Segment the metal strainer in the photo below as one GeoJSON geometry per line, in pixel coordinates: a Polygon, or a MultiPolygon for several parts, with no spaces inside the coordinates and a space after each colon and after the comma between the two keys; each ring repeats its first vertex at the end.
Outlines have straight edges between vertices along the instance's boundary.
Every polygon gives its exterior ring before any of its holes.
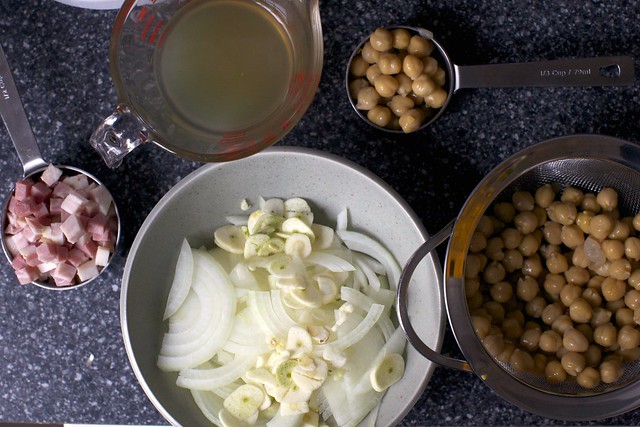
{"type": "Polygon", "coordinates": [[[523,409],[546,417],[577,421],[607,418],[640,407],[640,361],[626,363],[624,374],[617,382],[586,390],[573,381],[551,385],[541,376],[516,372],[510,366],[495,359],[486,351],[473,329],[464,291],[464,275],[466,258],[473,232],[484,212],[496,202],[510,199],[514,191],[521,190],[533,191],[546,183],[558,184],[561,188],[572,186],[594,193],[607,186],[618,190],[621,214],[632,215],[640,212],[640,146],[610,137],[591,135],[576,135],[556,138],[537,144],[519,152],[496,167],[479,184],[470,195],[457,218],[442,230],[435,234],[416,251],[405,267],[399,283],[397,301],[400,323],[412,345],[424,356],[440,365],[474,372],[500,396],[523,409]],[[450,236],[446,257],[444,277],[444,296],[449,321],[456,340],[466,360],[453,359],[436,352],[427,347],[413,328],[408,313],[407,287],[413,272],[424,256],[432,251],[450,236]]]}

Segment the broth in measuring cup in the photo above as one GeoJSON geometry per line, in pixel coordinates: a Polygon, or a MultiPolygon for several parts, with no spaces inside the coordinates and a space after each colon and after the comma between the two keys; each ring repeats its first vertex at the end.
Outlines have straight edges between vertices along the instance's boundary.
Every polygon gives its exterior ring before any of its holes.
{"type": "Polygon", "coordinates": [[[164,42],[157,47],[155,57],[157,78],[161,89],[175,114],[192,126],[220,132],[227,132],[245,128],[261,121],[280,106],[286,95],[293,72],[293,49],[287,32],[270,12],[258,4],[251,2],[225,1],[195,1],[182,8],[173,19],[164,36],[164,42]]]}

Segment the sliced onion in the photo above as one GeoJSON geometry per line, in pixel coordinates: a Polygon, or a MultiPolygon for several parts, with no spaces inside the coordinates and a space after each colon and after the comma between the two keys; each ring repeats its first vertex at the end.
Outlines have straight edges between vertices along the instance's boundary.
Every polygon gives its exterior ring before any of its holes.
{"type": "Polygon", "coordinates": [[[222,425],[222,424],[218,416],[219,411],[224,408],[223,403],[224,399],[217,395],[209,391],[204,391],[192,389],[191,393],[197,406],[202,412],[205,417],[215,425],[222,425]]]}
{"type": "Polygon", "coordinates": [[[296,324],[291,318],[287,319],[280,318],[273,308],[270,292],[262,291],[258,292],[253,292],[249,293],[248,303],[256,316],[261,320],[260,324],[265,328],[268,333],[275,337],[286,337],[290,328],[296,324]]]}
{"type": "MultiPolygon", "coordinates": [[[[379,304],[373,304],[370,310],[362,321],[354,328],[345,335],[330,343],[334,347],[339,350],[344,350],[360,340],[373,328],[380,317],[383,314],[384,306],[379,304]]],[[[321,344],[314,347],[314,353],[320,356],[328,344],[321,344]]]]}
{"type": "Polygon", "coordinates": [[[304,261],[309,264],[313,264],[321,266],[332,272],[347,272],[354,271],[355,267],[350,263],[343,258],[332,254],[327,252],[311,252],[305,259],[304,261]]]}
{"type": "Polygon", "coordinates": [[[168,297],[163,319],[166,320],[178,310],[186,298],[190,288],[193,274],[193,258],[190,245],[184,238],[178,258],[172,283],[168,297]]]}
{"type": "Polygon", "coordinates": [[[357,267],[361,269],[367,279],[367,286],[364,288],[370,287],[375,290],[379,290],[381,287],[381,283],[379,277],[371,266],[366,262],[364,260],[367,256],[360,254],[354,254],[354,261],[357,267]]]}
{"type": "Polygon", "coordinates": [[[220,366],[208,369],[195,369],[191,368],[182,370],[179,374],[177,381],[178,386],[195,390],[210,390],[224,386],[237,380],[249,370],[255,363],[256,357],[252,355],[239,355],[229,362],[220,366]]]}
{"type": "Polygon", "coordinates": [[[396,289],[401,272],[399,265],[391,253],[377,241],[368,236],[358,232],[343,230],[338,230],[338,235],[351,250],[361,252],[370,256],[379,262],[383,265],[388,276],[392,289],[396,289]]]}

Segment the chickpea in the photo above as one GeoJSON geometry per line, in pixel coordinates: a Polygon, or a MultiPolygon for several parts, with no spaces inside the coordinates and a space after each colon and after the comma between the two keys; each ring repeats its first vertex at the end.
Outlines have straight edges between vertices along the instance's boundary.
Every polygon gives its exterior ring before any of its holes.
{"type": "Polygon", "coordinates": [[[622,358],[623,362],[634,362],[640,359],[640,347],[636,347],[636,348],[625,350],[620,349],[616,353],[616,355],[620,356],[622,358]]]}
{"type": "Polygon", "coordinates": [[[436,88],[433,92],[425,96],[424,99],[425,105],[435,109],[441,108],[446,102],[448,98],[448,94],[445,90],[441,88],[436,88]]]}
{"type": "Polygon", "coordinates": [[[424,105],[424,97],[418,95],[412,91],[410,92],[408,96],[413,100],[416,106],[419,106],[424,105]]]}
{"type": "Polygon", "coordinates": [[[521,270],[522,274],[531,276],[537,278],[542,274],[543,267],[540,258],[535,255],[534,256],[526,258],[523,263],[523,266],[521,270]]]}
{"type": "Polygon", "coordinates": [[[625,254],[625,246],[623,242],[616,240],[607,239],[601,242],[601,248],[605,255],[609,261],[613,261],[621,259],[625,254]]]}
{"type": "Polygon", "coordinates": [[[563,339],[560,334],[553,330],[545,330],[541,335],[539,341],[539,348],[544,351],[550,353],[554,353],[558,351],[563,345],[563,339]]]}
{"type": "Polygon", "coordinates": [[[613,221],[608,215],[604,214],[598,214],[591,218],[589,226],[589,234],[593,237],[599,240],[603,240],[607,238],[613,228],[613,221]]]}
{"type": "Polygon", "coordinates": [[[636,348],[640,345],[640,331],[630,325],[623,325],[618,332],[617,342],[621,350],[628,350],[636,348]]]}
{"type": "Polygon", "coordinates": [[[362,56],[357,56],[352,60],[349,71],[352,76],[357,77],[364,77],[368,68],[369,68],[369,64],[366,62],[362,56]]]}
{"type": "Polygon", "coordinates": [[[561,359],[561,363],[563,368],[569,375],[574,377],[583,371],[586,366],[586,362],[585,358],[582,354],[572,351],[568,351],[563,355],[561,359]]]}
{"type": "Polygon", "coordinates": [[[533,211],[535,201],[533,196],[530,192],[526,191],[517,191],[512,194],[512,202],[516,210],[520,212],[529,211],[533,211]]]}
{"type": "Polygon", "coordinates": [[[589,233],[590,231],[589,227],[591,219],[595,214],[589,211],[578,212],[576,219],[576,224],[580,229],[582,231],[585,233],[589,233]]]}
{"type": "Polygon", "coordinates": [[[570,284],[566,284],[561,290],[560,295],[560,300],[564,305],[565,307],[569,307],[576,299],[580,298],[582,293],[582,289],[578,286],[570,284]]]}
{"type": "Polygon", "coordinates": [[[595,344],[590,344],[586,352],[582,353],[585,357],[586,365],[592,367],[596,367],[599,365],[602,358],[602,352],[601,347],[595,344]]]}
{"type": "MultiPolygon", "coordinates": [[[[413,80],[417,79],[422,73],[424,68],[424,64],[421,59],[413,55],[410,54],[404,57],[402,65],[402,70],[407,76],[413,80]]],[[[425,74],[423,75],[428,78],[431,82],[432,80],[425,74]]]]}
{"type": "Polygon", "coordinates": [[[569,248],[574,249],[580,245],[584,244],[585,237],[583,232],[575,223],[570,225],[563,225],[561,228],[561,239],[563,244],[569,248]]]}
{"type": "Polygon", "coordinates": [[[380,99],[380,95],[374,87],[370,86],[362,89],[358,92],[356,108],[362,110],[370,110],[377,105],[380,99]]]}
{"type": "Polygon", "coordinates": [[[398,85],[397,94],[407,98],[415,105],[415,101],[407,95],[409,95],[412,93],[412,80],[405,74],[401,72],[395,75],[396,80],[398,81],[398,85]]]}
{"type": "Polygon", "coordinates": [[[506,313],[505,318],[506,319],[515,319],[518,323],[519,325],[524,326],[525,324],[525,317],[523,313],[520,309],[516,308],[506,313]]]}
{"type": "Polygon", "coordinates": [[[538,376],[540,376],[544,375],[545,369],[546,366],[548,362],[548,358],[545,354],[537,352],[533,355],[534,366],[533,373],[538,376]]]}
{"type": "Polygon", "coordinates": [[[562,365],[560,361],[556,360],[551,360],[553,361],[548,362],[545,368],[545,378],[548,383],[552,384],[556,384],[561,383],[567,380],[567,374],[562,365]]]}
{"type": "Polygon", "coordinates": [[[563,344],[564,348],[571,352],[576,352],[581,353],[586,351],[589,347],[589,343],[587,337],[577,329],[569,329],[564,333],[563,338],[563,344]]]}
{"type": "Polygon", "coordinates": [[[420,58],[425,57],[430,55],[434,48],[434,46],[432,42],[418,35],[415,35],[411,37],[409,44],[407,48],[407,52],[420,58]]]}
{"type": "Polygon", "coordinates": [[[539,346],[539,342],[542,334],[539,329],[526,329],[523,333],[520,339],[520,346],[530,352],[533,352],[537,350],[539,346]]]}
{"type": "Polygon", "coordinates": [[[570,304],[569,309],[569,315],[574,322],[579,323],[587,323],[591,320],[593,313],[591,305],[583,298],[578,297],[570,304]]]}
{"type": "Polygon", "coordinates": [[[578,267],[585,268],[589,267],[591,262],[586,256],[584,249],[584,245],[576,247],[572,255],[572,264],[578,267]]]}
{"type": "Polygon", "coordinates": [[[361,52],[361,56],[367,63],[372,64],[376,64],[380,56],[380,51],[376,50],[372,45],[370,41],[367,41],[364,45],[361,52]]]}
{"type": "Polygon", "coordinates": [[[420,110],[414,108],[408,111],[400,117],[400,125],[403,131],[406,133],[412,132],[418,129],[421,125],[424,119],[423,114],[420,110]]]}
{"type": "Polygon", "coordinates": [[[621,280],[616,279],[611,277],[606,277],[601,285],[601,290],[603,297],[606,301],[614,301],[619,300],[623,298],[626,292],[626,284],[621,280]]]}
{"type": "Polygon", "coordinates": [[[437,89],[437,85],[432,79],[432,78],[425,74],[421,74],[413,80],[412,87],[413,92],[418,95],[424,97],[431,94],[437,89]]]}
{"type": "Polygon", "coordinates": [[[613,313],[622,308],[626,307],[625,303],[623,298],[619,298],[621,299],[606,302],[605,307],[613,313]]]}
{"type": "Polygon", "coordinates": [[[618,259],[610,263],[609,270],[609,277],[615,279],[623,281],[628,279],[631,274],[631,264],[627,259],[623,258],[624,259],[618,259]]]}
{"type": "Polygon", "coordinates": [[[525,308],[525,313],[534,318],[541,318],[543,311],[547,304],[546,300],[542,296],[538,296],[526,303],[525,308]]]}
{"type": "Polygon", "coordinates": [[[532,211],[536,216],[538,220],[538,226],[544,225],[546,222],[548,217],[545,209],[539,206],[535,205],[532,211]]]}
{"type": "Polygon", "coordinates": [[[505,349],[505,343],[503,339],[502,334],[494,334],[490,335],[486,335],[482,341],[484,347],[490,355],[494,357],[498,357],[505,349]]]}
{"type": "Polygon", "coordinates": [[[439,67],[438,68],[438,63],[436,59],[431,56],[427,56],[422,58],[421,58],[423,62],[424,65],[423,72],[431,77],[433,77],[436,73],[439,67]]]}
{"type": "Polygon", "coordinates": [[[632,310],[636,310],[635,309],[640,307],[640,291],[635,289],[630,289],[624,296],[624,301],[626,306],[632,310]]]}
{"type": "Polygon", "coordinates": [[[560,253],[552,253],[546,261],[546,266],[549,272],[554,273],[559,273],[557,274],[563,273],[568,270],[569,266],[568,261],[566,256],[560,253]]]}
{"type": "Polygon", "coordinates": [[[513,370],[517,372],[529,372],[533,371],[534,366],[534,362],[532,357],[529,353],[518,348],[516,348],[512,354],[509,360],[510,365],[513,370]]]}
{"type": "Polygon", "coordinates": [[[601,206],[602,210],[610,212],[617,208],[618,204],[618,194],[614,189],[610,188],[604,188],[597,194],[596,199],[597,203],[601,206]]]}
{"type": "Polygon", "coordinates": [[[500,263],[495,261],[491,261],[485,268],[483,274],[483,278],[486,283],[493,284],[501,281],[505,278],[506,274],[504,267],[500,263]]]}
{"type": "Polygon", "coordinates": [[[357,99],[358,94],[360,90],[364,88],[369,86],[369,84],[366,79],[359,78],[351,81],[349,85],[349,92],[352,97],[357,99]]]}
{"type": "Polygon", "coordinates": [[[490,294],[494,301],[501,302],[499,303],[504,303],[508,302],[511,298],[513,293],[513,289],[511,284],[507,282],[499,282],[492,285],[490,289],[490,294]]]}
{"type": "Polygon", "coordinates": [[[469,297],[467,297],[467,304],[470,310],[472,310],[481,307],[484,301],[484,296],[483,298],[482,293],[479,292],[469,297]]]}
{"type": "Polygon", "coordinates": [[[389,108],[381,105],[377,105],[367,112],[367,116],[368,120],[372,122],[372,123],[381,127],[384,127],[388,125],[391,119],[392,114],[389,108]]]}
{"type": "Polygon", "coordinates": [[[628,279],[627,280],[628,284],[635,289],[640,290],[640,269],[636,269],[631,272],[631,273],[628,279]]]}
{"type": "Polygon", "coordinates": [[[593,328],[587,323],[581,323],[575,325],[575,329],[579,331],[586,337],[590,344],[593,343],[593,328]]]}
{"type": "Polygon", "coordinates": [[[496,358],[500,361],[504,363],[508,363],[515,349],[515,345],[510,341],[505,340],[503,350],[496,358]]]}
{"type": "Polygon", "coordinates": [[[618,327],[621,327],[627,325],[634,325],[634,309],[628,308],[619,308],[621,309],[616,310],[615,315],[615,322],[618,327]]]}
{"type": "Polygon", "coordinates": [[[505,228],[501,233],[501,235],[505,248],[510,249],[517,249],[521,242],[523,237],[521,232],[515,228],[505,228]]]}
{"type": "Polygon", "coordinates": [[[502,263],[507,273],[511,273],[522,268],[524,260],[522,253],[519,251],[514,249],[510,249],[503,253],[503,258],[502,263]]]}
{"type": "Polygon", "coordinates": [[[555,192],[550,184],[545,184],[537,189],[534,196],[535,202],[539,207],[545,208],[549,207],[555,198],[555,192]]]}
{"type": "Polygon", "coordinates": [[[633,320],[635,324],[640,325],[640,309],[635,309],[637,310],[634,310],[633,320]]]}
{"type": "Polygon", "coordinates": [[[389,75],[381,75],[376,77],[374,81],[374,87],[381,97],[391,97],[395,95],[399,86],[398,80],[394,77],[389,75]]]}
{"type": "Polygon", "coordinates": [[[636,237],[628,237],[624,242],[624,253],[626,256],[628,258],[635,261],[640,261],[640,238],[636,237]]]}
{"type": "Polygon", "coordinates": [[[522,239],[518,248],[519,252],[524,256],[529,257],[535,255],[538,250],[540,245],[538,240],[534,234],[526,234],[522,239]]]}
{"type": "Polygon", "coordinates": [[[578,384],[584,388],[588,389],[592,389],[598,386],[601,380],[599,371],[592,367],[588,366],[584,368],[584,370],[577,375],[576,379],[578,384]]]}
{"type": "Polygon", "coordinates": [[[608,237],[610,239],[623,241],[631,235],[631,231],[632,227],[630,223],[620,220],[616,220],[614,223],[613,228],[608,237]]]}
{"type": "Polygon", "coordinates": [[[567,283],[564,275],[551,273],[546,275],[543,284],[543,286],[546,292],[552,295],[560,296],[561,290],[567,283]]]}
{"type": "Polygon", "coordinates": [[[544,225],[543,230],[543,235],[545,239],[549,244],[558,245],[562,244],[562,225],[556,222],[551,221],[547,221],[544,225]]]}
{"type": "Polygon", "coordinates": [[[538,219],[534,213],[530,211],[522,211],[515,215],[514,220],[514,225],[522,234],[526,235],[531,233],[537,228],[538,224],[538,219]]]}
{"type": "Polygon", "coordinates": [[[640,231],[640,212],[633,217],[632,224],[633,228],[637,231],[640,231]]]}
{"type": "Polygon", "coordinates": [[[613,358],[609,358],[601,363],[599,369],[601,380],[605,383],[610,384],[615,382],[621,377],[624,372],[624,368],[620,360],[613,358]]]}
{"type": "Polygon", "coordinates": [[[480,339],[484,339],[489,332],[491,325],[491,321],[484,317],[479,316],[475,315],[476,316],[471,316],[471,322],[475,332],[480,339]]]}
{"type": "Polygon", "coordinates": [[[598,344],[605,348],[614,345],[617,341],[617,330],[615,326],[611,323],[607,323],[602,325],[598,326],[594,329],[594,341],[598,344]]]}
{"type": "Polygon", "coordinates": [[[494,233],[494,229],[493,222],[490,217],[486,215],[482,215],[479,220],[478,224],[476,227],[476,231],[483,233],[488,240],[494,233]]]}
{"type": "Polygon", "coordinates": [[[563,225],[569,225],[574,223],[577,216],[577,210],[575,206],[571,204],[567,203],[559,202],[552,202],[550,206],[547,209],[547,213],[550,219],[555,222],[559,223],[563,225]]]}
{"type": "Polygon", "coordinates": [[[373,48],[378,51],[382,52],[390,50],[393,46],[393,37],[392,32],[384,28],[377,28],[370,37],[369,40],[373,48]]]}
{"type": "Polygon", "coordinates": [[[533,277],[529,276],[525,276],[518,280],[516,288],[516,294],[518,298],[524,301],[528,302],[534,299],[538,294],[539,290],[539,286],[537,281],[533,277]]]}
{"type": "Polygon", "coordinates": [[[592,308],[597,308],[601,306],[602,302],[602,298],[599,292],[592,288],[588,288],[584,289],[581,295],[581,298],[588,302],[592,308]]]}
{"type": "Polygon", "coordinates": [[[505,317],[505,310],[504,306],[500,303],[496,301],[486,301],[483,306],[495,322],[502,322],[505,317]]]}
{"type": "Polygon", "coordinates": [[[597,214],[601,212],[601,206],[597,203],[597,199],[595,194],[591,193],[586,193],[583,198],[583,200],[580,206],[584,211],[588,211],[594,214],[597,214]]]}
{"type": "Polygon", "coordinates": [[[574,285],[581,286],[585,285],[590,279],[590,274],[588,270],[584,268],[573,265],[567,269],[564,273],[564,275],[566,282],[574,285]]]}
{"type": "Polygon", "coordinates": [[[570,203],[576,206],[580,206],[584,198],[584,195],[582,191],[574,187],[566,187],[562,193],[561,197],[561,201],[566,203],[570,203]]]}
{"type": "Polygon", "coordinates": [[[365,75],[368,82],[372,85],[374,85],[375,79],[380,76],[382,75],[382,73],[377,63],[372,65],[370,65],[366,71],[365,75]]]}
{"type": "Polygon", "coordinates": [[[439,67],[438,67],[433,76],[432,77],[436,83],[440,86],[444,86],[446,82],[446,74],[445,70],[439,67]]]}
{"type": "Polygon", "coordinates": [[[389,75],[393,75],[397,74],[402,71],[402,60],[396,54],[390,53],[382,53],[379,58],[377,63],[379,67],[382,74],[389,75]]]}
{"type": "Polygon", "coordinates": [[[494,213],[499,220],[503,222],[508,223],[512,222],[515,215],[515,208],[512,203],[504,202],[500,202],[494,205],[494,213]]]}
{"type": "Polygon", "coordinates": [[[396,29],[392,30],[393,43],[392,47],[399,50],[406,50],[409,44],[411,36],[408,30],[400,28],[401,29],[396,29]]]}
{"type": "Polygon", "coordinates": [[[395,95],[387,104],[387,106],[394,115],[399,117],[408,111],[414,108],[414,103],[412,99],[408,97],[399,95],[395,95]]]}
{"type": "Polygon", "coordinates": [[[592,327],[596,328],[610,322],[612,316],[612,312],[606,308],[600,307],[595,307],[593,311],[591,322],[592,327]]]}
{"type": "Polygon", "coordinates": [[[489,238],[486,242],[485,253],[490,260],[499,261],[503,260],[505,255],[503,251],[504,249],[504,242],[501,237],[497,236],[498,237],[493,237],[489,238]]]}
{"type": "Polygon", "coordinates": [[[522,336],[523,331],[522,327],[518,320],[514,318],[506,318],[503,322],[501,326],[505,338],[512,339],[518,339],[522,336]]]}
{"type": "Polygon", "coordinates": [[[555,319],[551,325],[552,329],[562,335],[563,335],[569,330],[574,328],[573,322],[569,316],[565,314],[562,314],[555,319]]]}

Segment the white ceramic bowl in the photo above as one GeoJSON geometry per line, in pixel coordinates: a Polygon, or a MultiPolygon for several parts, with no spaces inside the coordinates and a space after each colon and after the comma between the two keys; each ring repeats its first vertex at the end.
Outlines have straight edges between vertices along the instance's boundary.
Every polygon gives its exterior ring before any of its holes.
{"type": "MultiPolygon", "coordinates": [[[[225,224],[225,216],[238,213],[243,198],[256,203],[259,197],[303,197],[309,201],[315,214],[315,222],[335,227],[335,217],[345,207],[349,208],[350,228],[374,236],[389,249],[402,266],[427,236],[423,226],[406,202],[384,182],[360,166],[336,156],[307,149],[288,147],[275,147],[241,160],[204,166],[187,176],[165,195],[147,217],[132,245],[124,270],[121,299],[121,323],[126,350],[133,369],[143,389],[160,413],[172,424],[185,427],[212,426],[201,414],[188,391],[175,386],[176,374],[163,373],[155,366],[165,326],[161,320],[181,241],[186,236],[192,246],[206,245],[211,248],[214,228],[225,224]]],[[[444,332],[444,310],[441,302],[440,265],[435,255],[424,260],[413,277],[409,297],[409,310],[422,339],[436,349],[440,349],[444,332]]],[[[378,426],[389,426],[398,423],[414,405],[428,383],[435,365],[407,346],[405,377],[389,389],[382,402],[377,421],[378,426]]]]}

